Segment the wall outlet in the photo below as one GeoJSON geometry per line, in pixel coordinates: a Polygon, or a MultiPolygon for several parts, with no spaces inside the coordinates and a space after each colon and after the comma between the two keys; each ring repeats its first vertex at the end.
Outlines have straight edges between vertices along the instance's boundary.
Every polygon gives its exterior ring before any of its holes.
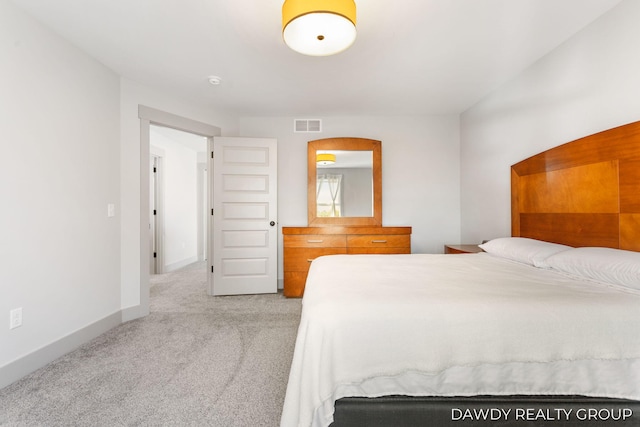
{"type": "Polygon", "coordinates": [[[22,307],[18,308],[17,308],[10,311],[10,329],[13,329],[18,327],[22,325],[22,307]]]}

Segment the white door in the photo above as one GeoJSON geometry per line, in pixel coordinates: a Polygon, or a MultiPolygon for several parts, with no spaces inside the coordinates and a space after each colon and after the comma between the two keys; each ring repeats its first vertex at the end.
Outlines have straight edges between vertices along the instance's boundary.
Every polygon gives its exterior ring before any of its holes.
{"type": "Polygon", "coordinates": [[[213,180],[213,257],[213,273],[212,295],[222,295],[277,293],[277,140],[269,138],[248,138],[214,137],[213,180]]]}

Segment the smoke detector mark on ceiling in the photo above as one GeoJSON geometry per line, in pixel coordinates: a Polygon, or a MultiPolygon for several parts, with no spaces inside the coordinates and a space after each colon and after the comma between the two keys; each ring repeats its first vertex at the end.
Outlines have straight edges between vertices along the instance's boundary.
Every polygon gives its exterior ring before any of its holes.
{"type": "Polygon", "coordinates": [[[222,80],[220,77],[211,75],[213,76],[211,76],[208,77],[208,82],[212,85],[216,86],[221,84],[222,80]]]}
{"type": "Polygon", "coordinates": [[[294,133],[318,133],[322,132],[322,119],[294,119],[294,133]]]}

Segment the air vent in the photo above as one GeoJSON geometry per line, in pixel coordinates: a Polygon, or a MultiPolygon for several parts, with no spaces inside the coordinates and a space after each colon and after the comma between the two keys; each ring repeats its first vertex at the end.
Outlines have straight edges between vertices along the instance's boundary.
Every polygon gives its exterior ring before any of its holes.
{"type": "Polygon", "coordinates": [[[294,133],[318,133],[322,132],[322,119],[294,119],[294,133]]]}

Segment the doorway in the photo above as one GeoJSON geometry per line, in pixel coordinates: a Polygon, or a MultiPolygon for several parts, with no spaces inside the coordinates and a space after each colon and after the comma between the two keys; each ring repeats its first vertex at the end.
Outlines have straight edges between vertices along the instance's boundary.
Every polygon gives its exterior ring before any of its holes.
{"type": "Polygon", "coordinates": [[[207,170],[207,141],[206,137],[183,131],[153,124],[150,127],[150,199],[150,225],[152,246],[150,260],[152,273],[167,273],[204,259],[202,248],[204,241],[203,236],[207,236],[208,224],[203,216],[204,208],[208,203],[201,181],[207,170]]]}
{"type": "MultiPolygon", "coordinates": [[[[149,293],[151,249],[149,243],[150,239],[149,234],[150,170],[150,134],[152,125],[157,125],[202,136],[207,138],[207,153],[212,152],[213,137],[221,134],[220,128],[201,122],[142,105],[138,105],[138,116],[140,120],[140,244],[140,302],[139,306],[132,310],[128,310],[127,317],[131,319],[144,316],[149,314],[149,293]]],[[[207,158],[207,164],[210,172],[212,165],[211,158],[207,158]]],[[[206,221],[209,229],[211,225],[210,215],[206,221]]],[[[211,285],[211,275],[207,274],[209,288],[211,285]]],[[[211,192],[208,188],[207,193],[211,201],[211,192]]],[[[206,263],[209,270],[210,258],[206,263]]],[[[211,253],[210,245],[206,250],[211,253]]]]}

